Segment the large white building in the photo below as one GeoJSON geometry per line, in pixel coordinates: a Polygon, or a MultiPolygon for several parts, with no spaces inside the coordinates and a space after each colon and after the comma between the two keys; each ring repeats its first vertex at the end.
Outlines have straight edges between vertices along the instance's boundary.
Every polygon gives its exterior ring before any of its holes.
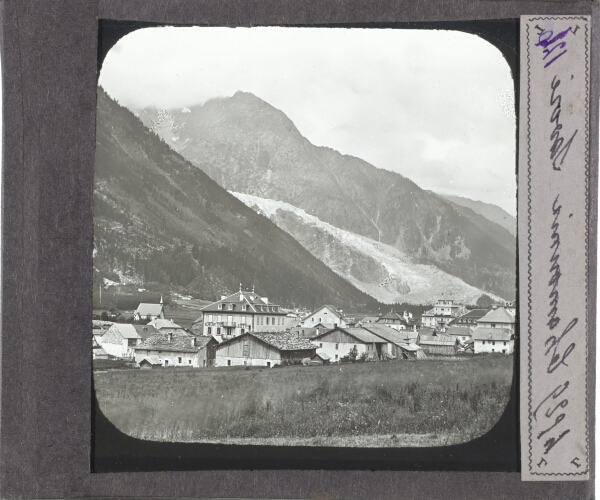
{"type": "Polygon", "coordinates": [[[202,332],[204,336],[216,335],[227,340],[244,334],[248,332],[263,332],[267,333],[284,332],[297,322],[296,318],[287,316],[287,311],[282,310],[279,305],[270,303],[267,297],[261,297],[256,293],[241,290],[228,296],[222,296],[220,300],[208,305],[202,309],[202,332]]]}
{"type": "Polygon", "coordinates": [[[494,328],[503,328],[514,332],[515,326],[515,317],[509,313],[506,309],[502,307],[494,308],[484,316],[477,320],[477,327],[494,328]]]}
{"type": "Polygon", "coordinates": [[[422,326],[442,330],[457,318],[466,312],[465,306],[454,302],[453,300],[438,300],[434,307],[430,310],[424,313],[421,317],[422,326]]]}

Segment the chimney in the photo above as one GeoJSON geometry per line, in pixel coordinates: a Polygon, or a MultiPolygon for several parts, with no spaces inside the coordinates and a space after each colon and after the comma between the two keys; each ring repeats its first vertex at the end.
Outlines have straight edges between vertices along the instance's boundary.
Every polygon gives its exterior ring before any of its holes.
{"type": "Polygon", "coordinates": [[[196,337],[192,337],[191,340],[191,347],[196,347],[196,337]]]}
{"type": "Polygon", "coordinates": [[[172,332],[168,332],[168,342],[171,343],[172,341],[172,332]]]}

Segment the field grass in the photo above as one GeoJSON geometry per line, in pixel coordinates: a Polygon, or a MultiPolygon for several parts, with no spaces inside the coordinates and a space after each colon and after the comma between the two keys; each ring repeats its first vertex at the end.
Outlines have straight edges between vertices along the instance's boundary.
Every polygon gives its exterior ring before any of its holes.
{"type": "Polygon", "coordinates": [[[95,388],[101,411],[124,433],[143,439],[162,441],[213,442],[233,444],[286,444],[332,446],[429,446],[464,442],[483,435],[499,420],[508,400],[513,372],[513,356],[488,355],[473,357],[465,361],[431,360],[320,366],[294,366],[271,369],[219,368],[198,369],[122,370],[94,374],[95,388]]]}

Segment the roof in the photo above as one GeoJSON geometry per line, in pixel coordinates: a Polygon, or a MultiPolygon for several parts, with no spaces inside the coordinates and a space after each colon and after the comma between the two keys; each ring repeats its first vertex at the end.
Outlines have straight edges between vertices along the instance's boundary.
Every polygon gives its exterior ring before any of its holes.
{"type": "Polygon", "coordinates": [[[163,310],[163,304],[140,303],[138,307],[135,312],[139,314],[139,315],[143,317],[148,316],[157,316],[161,314],[163,310]]]}
{"type": "MultiPolygon", "coordinates": [[[[219,309],[217,305],[222,304],[247,305],[247,312],[266,312],[278,314],[288,314],[278,309],[280,305],[264,302],[268,299],[263,300],[259,295],[253,292],[241,290],[220,300],[214,302],[206,306],[201,309],[202,312],[220,312],[228,310],[226,309],[219,309]],[[276,307],[278,311],[261,311],[263,307],[276,307]]],[[[235,311],[242,311],[241,306],[240,308],[235,311]]]]}
{"type": "Polygon", "coordinates": [[[513,333],[509,329],[501,328],[477,327],[472,333],[473,340],[481,340],[504,341],[508,341],[513,339],[513,333]]]}
{"type": "Polygon", "coordinates": [[[150,336],[143,342],[139,345],[134,347],[135,350],[155,350],[175,352],[197,352],[202,348],[197,346],[193,347],[192,344],[192,339],[196,338],[186,333],[172,332],[174,333],[163,333],[159,332],[150,336]],[[169,343],[169,336],[171,336],[171,340],[169,343]]]}
{"type": "Polygon", "coordinates": [[[454,325],[446,328],[445,335],[457,335],[470,336],[472,332],[472,330],[467,326],[454,326],[454,325]]]}
{"type": "Polygon", "coordinates": [[[195,346],[199,349],[201,349],[205,347],[211,340],[215,340],[218,344],[219,341],[215,338],[212,336],[198,336],[197,338],[196,336],[195,346]]]}
{"type": "Polygon", "coordinates": [[[503,307],[499,307],[499,308],[491,310],[490,312],[478,320],[476,322],[507,323],[514,324],[515,320],[503,307]]]}
{"type": "Polygon", "coordinates": [[[396,343],[406,343],[407,338],[404,332],[396,330],[390,327],[384,325],[374,324],[367,324],[369,325],[363,326],[363,328],[380,337],[389,342],[396,343]]]}
{"type": "Polygon", "coordinates": [[[299,350],[316,349],[315,345],[307,339],[300,338],[294,333],[281,333],[277,334],[265,333],[258,333],[254,332],[249,334],[254,336],[280,350],[299,350]]]}
{"type": "Polygon", "coordinates": [[[158,330],[152,326],[150,325],[132,325],[135,329],[138,334],[139,338],[141,338],[144,340],[149,337],[149,336],[158,332],[158,330]]]}
{"type": "Polygon", "coordinates": [[[234,337],[221,343],[220,345],[224,345],[240,339],[242,337],[246,336],[253,337],[281,351],[302,350],[312,350],[318,348],[310,340],[298,337],[297,333],[268,333],[246,332],[245,334],[234,337]]]}
{"type": "Polygon", "coordinates": [[[115,323],[104,333],[112,332],[116,332],[122,337],[128,339],[135,339],[139,338],[138,333],[134,325],[130,324],[119,323],[115,323]]]}
{"type": "Polygon", "coordinates": [[[401,344],[395,344],[399,347],[404,350],[408,351],[415,352],[422,349],[421,347],[413,343],[409,343],[407,344],[403,343],[401,344]]]}
{"type": "Polygon", "coordinates": [[[488,311],[485,309],[473,309],[462,315],[457,318],[458,319],[469,319],[478,318],[482,317],[486,315],[488,311]]]}
{"type": "Polygon", "coordinates": [[[316,341],[320,338],[333,332],[339,330],[344,332],[362,342],[367,344],[375,342],[376,343],[381,343],[385,341],[379,336],[374,334],[363,327],[347,327],[343,328],[339,327],[332,330],[329,330],[318,335],[311,340],[316,341]]]}
{"type": "Polygon", "coordinates": [[[419,344],[448,346],[452,346],[456,345],[457,339],[454,337],[442,335],[431,336],[425,335],[419,335],[419,344]]]}
{"type": "Polygon", "coordinates": [[[140,366],[142,362],[147,362],[152,365],[162,365],[161,361],[156,357],[154,356],[148,356],[150,357],[146,357],[139,362],[140,366]]]}
{"type": "Polygon", "coordinates": [[[342,313],[336,310],[335,306],[326,304],[319,307],[314,310],[303,319],[305,319],[315,314],[319,311],[324,308],[327,308],[338,317],[343,318],[344,316],[342,313]]]}
{"type": "Polygon", "coordinates": [[[361,320],[359,321],[362,323],[373,323],[377,322],[380,318],[377,316],[366,316],[361,320]]]}
{"type": "Polygon", "coordinates": [[[179,325],[176,324],[170,320],[158,318],[147,324],[152,326],[158,330],[169,328],[172,329],[179,329],[184,330],[184,328],[179,325]]]}
{"type": "Polygon", "coordinates": [[[332,358],[324,352],[317,352],[316,351],[315,356],[317,356],[324,360],[329,360],[332,358]]]}
{"type": "Polygon", "coordinates": [[[421,327],[420,331],[419,329],[419,334],[426,335],[432,335],[436,330],[435,328],[427,327],[421,327]]]}

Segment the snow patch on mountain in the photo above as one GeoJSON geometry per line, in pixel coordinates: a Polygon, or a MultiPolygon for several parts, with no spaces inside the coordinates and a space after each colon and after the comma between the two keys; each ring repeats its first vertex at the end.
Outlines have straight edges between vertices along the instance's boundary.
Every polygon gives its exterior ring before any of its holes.
{"type": "Polygon", "coordinates": [[[405,302],[419,304],[432,303],[439,298],[452,299],[468,304],[474,304],[484,293],[496,300],[502,300],[497,296],[474,287],[432,265],[422,264],[394,247],[334,226],[288,203],[237,192],[229,191],[236,197],[249,207],[268,218],[299,241],[310,252],[361,290],[382,302],[389,303],[405,302]],[[383,269],[384,279],[381,279],[380,273],[372,272],[373,269],[383,269]]]}

